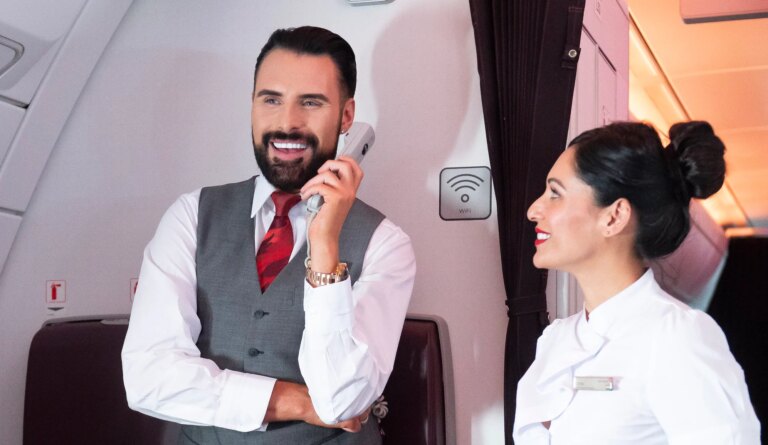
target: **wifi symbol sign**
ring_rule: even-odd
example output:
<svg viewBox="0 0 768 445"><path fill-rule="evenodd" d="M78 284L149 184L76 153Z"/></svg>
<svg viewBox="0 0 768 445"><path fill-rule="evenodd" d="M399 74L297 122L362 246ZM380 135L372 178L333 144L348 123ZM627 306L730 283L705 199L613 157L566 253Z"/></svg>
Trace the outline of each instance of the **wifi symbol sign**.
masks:
<svg viewBox="0 0 768 445"><path fill-rule="evenodd" d="M462 167L460 168L444 168L440 174L440 215L442 219L448 220L487 219L491 213L491 173L488 167Z"/></svg>
<svg viewBox="0 0 768 445"><path fill-rule="evenodd" d="M464 173L463 174L459 174L447 180L447 184L456 192L465 189L472 191L476 191L481 184L485 182L485 180L478 176L472 174ZM461 202L466 203L470 198L466 192L461 194L460 198Z"/></svg>

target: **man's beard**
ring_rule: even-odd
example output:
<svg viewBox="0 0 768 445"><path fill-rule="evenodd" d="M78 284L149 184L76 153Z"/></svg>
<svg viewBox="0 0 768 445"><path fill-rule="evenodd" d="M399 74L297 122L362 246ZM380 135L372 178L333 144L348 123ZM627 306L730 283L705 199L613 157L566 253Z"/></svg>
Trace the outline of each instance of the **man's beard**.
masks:
<svg viewBox="0 0 768 445"><path fill-rule="evenodd" d="M317 171L327 160L334 159L338 140L338 135L334 141L333 149L318 150L319 139L313 134L296 132L288 133L278 131L264 133L261 139L261 144L257 144L255 139L252 135L255 158L262 173L269 182L279 190L290 192L296 192L310 179L317 175ZM312 152L309 165L303 166L304 159L300 158L289 161L284 161L276 157L268 159L268 149L270 142L275 139L303 141Z"/></svg>

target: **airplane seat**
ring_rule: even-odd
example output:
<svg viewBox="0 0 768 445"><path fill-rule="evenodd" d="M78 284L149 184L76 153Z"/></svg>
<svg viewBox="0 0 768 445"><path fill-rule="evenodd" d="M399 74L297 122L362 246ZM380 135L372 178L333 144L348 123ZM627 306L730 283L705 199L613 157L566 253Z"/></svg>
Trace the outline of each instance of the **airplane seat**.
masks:
<svg viewBox="0 0 768 445"><path fill-rule="evenodd" d="M427 445L455 445L455 432L452 371L447 324L440 317L409 314L405 321L397 352L393 371L383 393L387 406L387 413L381 421L380 426L383 432L383 443L387 445L404 444Z"/></svg>
<svg viewBox="0 0 768 445"><path fill-rule="evenodd" d="M128 409L123 383L120 353L127 330L127 315L110 317L57 319L46 322L33 338L29 353L25 400L23 433L24 445L47 445L53 443L86 445L121 444L162 445L176 443L179 428L176 424L160 420ZM455 430L450 349L446 322L437 317L409 315L405 322L392 374L384 391L389 411L380 424L384 432L383 444L455 445Z"/></svg>
<svg viewBox="0 0 768 445"><path fill-rule="evenodd" d="M85 445L124 444L137 444L156 445L176 443L178 426L134 411L128 407L123 383L120 353L127 330L127 315L93 318L66 318L47 321L35 335L31 343L28 362L23 427L23 444L28 445L73 444Z"/></svg>

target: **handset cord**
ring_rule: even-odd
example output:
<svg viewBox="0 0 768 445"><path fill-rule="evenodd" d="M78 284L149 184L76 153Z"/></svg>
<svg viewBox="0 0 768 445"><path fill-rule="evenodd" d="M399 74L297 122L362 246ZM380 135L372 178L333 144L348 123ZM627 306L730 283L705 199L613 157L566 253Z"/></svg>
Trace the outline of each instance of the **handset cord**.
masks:
<svg viewBox="0 0 768 445"><path fill-rule="evenodd" d="M311 268L310 267L311 249L311 245L309 237L309 229L312 222L316 216L318 212L313 212L308 210L309 215L307 219L306 226L306 234L307 252L307 256L305 259L304 264L307 269Z"/></svg>

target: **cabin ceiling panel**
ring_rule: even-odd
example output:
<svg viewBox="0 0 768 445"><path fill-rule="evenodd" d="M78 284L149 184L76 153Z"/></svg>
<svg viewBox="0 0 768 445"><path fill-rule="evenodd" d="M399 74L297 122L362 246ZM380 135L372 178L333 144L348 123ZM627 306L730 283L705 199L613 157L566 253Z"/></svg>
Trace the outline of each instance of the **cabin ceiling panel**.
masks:
<svg viewBox="0 0 768 445"><path fill-rule="evenodd" d="M718 134L726 145L726 161L729 167L750 169L757 168L763 168L768 154L768 126L761 128L752 128L735 131L722 131Z"/></svg>
<svg viewBox="0 0 768 445"><path fill-rule="evenodd" d="M718 132L725 130L739 128L768 126L768 66L764 69L732 72L725 72L703 75L690 75L683 77L673 77L669 80L692 119L702 119L710 121Z"/></svg>
<svg viewBox="0 0 768 445"><path fill-rule="evenodd" d="M764 169L756 168L749 171L742 171L732 176L729 180L729 185L738 199L747 216L753 223L758 220L768 220L768 213L765 212L765 196L766 174Z"/></svg>
<svg viewBox="0 0 768 445"><path fill-rule="evenodd" d="M679 0L632 0L630 4L632 15L655 56L663 62L663 69L667 75L673 76L692 72L763 66L768 65L768 51L763 43L768 35L768 19L758 19L692 24L684 24L679 12ZM688 50L681 54L682 47Z"/></svg>

